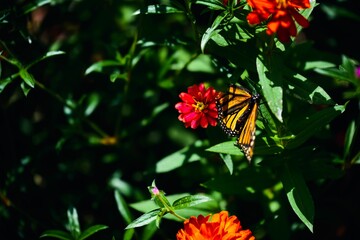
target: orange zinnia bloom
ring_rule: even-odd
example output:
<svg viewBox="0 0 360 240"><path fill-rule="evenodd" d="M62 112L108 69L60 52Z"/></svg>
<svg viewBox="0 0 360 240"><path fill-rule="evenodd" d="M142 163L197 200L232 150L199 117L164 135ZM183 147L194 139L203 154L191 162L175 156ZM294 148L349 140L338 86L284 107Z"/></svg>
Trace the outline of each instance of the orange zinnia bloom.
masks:
<svg viewBox="0 0 360 240"><path fill-rule="evenodd" d="M205 217L200 214L197 218L193 216L189 219L185 220L184 225L184 229L179 230L176 236L178 240L256 240L252 233L249 229L243 230L239 220L238 220L236 216L228 216L228 211L220 211L222 212L213 215L209 215Z"/></svg>
<svg viewBox="0 0 360 240"><path fill-rule="evenodd" d="M248 4L252 8L252 12L249 13L247 17L248 22L252 25L255 25L267 20L269 20L266 33L270 35L277 33L278 37L281 42L290 42L290 36L296 36L297 32L296 27L294 20L303 27L308 27L309 23L306 18L301 15L298 11L298 9L303 9L310 8L310 0L247 0Z"/></svg>

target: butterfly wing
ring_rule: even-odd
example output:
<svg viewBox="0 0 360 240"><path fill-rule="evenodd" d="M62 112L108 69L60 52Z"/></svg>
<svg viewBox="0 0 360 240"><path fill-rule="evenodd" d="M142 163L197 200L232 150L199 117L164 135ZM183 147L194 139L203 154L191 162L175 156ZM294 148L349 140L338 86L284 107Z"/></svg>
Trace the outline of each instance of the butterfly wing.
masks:
<svg viewBox="0 0 360 240"><path fill-rule="evenodd" d="M248 109L249 114L247 114L247 116L242 125L240 128L241 129L240 134L236 143L240 146L246 157L249 162L251 161L253 154L254 145L255 141L256 123L258 104L256 99L254 98L253 97L249 108Z"/></svg>
<svg viewBox="0 0 360 240"><path fill-rule="evenodd" d="M239 132L239 120L244 117L244 114L246 114L250 104L252 95L244 88L240 86L236 85L230 85L228 92L221 94L217 101L217 109L218 109L220 125L225 132L227 134L231 136L238 136Z"/></svg>
<svg viewBox="0 0 360 240"><path fill-rule="evenodd" d="M217 101L217 109L218 109L220 125L225 132L226 133L231 136L238 136L237 145L241 148L249 162L251 161L253 154L254 144L255 140L256 122L258 106L258 102L259 96L258 94L253 95L246 89L238 85L230 85L228 92L221 94Z"/></svg>

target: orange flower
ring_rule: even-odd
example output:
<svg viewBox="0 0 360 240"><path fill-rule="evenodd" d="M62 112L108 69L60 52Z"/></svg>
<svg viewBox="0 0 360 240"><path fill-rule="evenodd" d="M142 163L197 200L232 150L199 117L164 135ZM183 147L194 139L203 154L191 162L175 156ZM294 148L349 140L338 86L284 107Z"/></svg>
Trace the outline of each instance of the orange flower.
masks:
<svg viewBox="0 0 360 240"><path fill-rule="evenodd" d="M249 229L243 230L239 220L238 220L236 216L228 216L228 211L222 211L213 215L209 215L205 217L200 214L197 218L193 216L189 219L185 220L184 225L184 229L179 230L176 236L178 240L256 240L252 233Z"/></svg>
<svg viewBox="0 0 360 240"><path fill-rule="evenodd" d="M278 37L281 42L290 42L290 36L296 37L297 32L296 26L294 20L303 27L308 27L309 23L306 18L301 15L298 11L298 9L303 9L310 8L310 0L247 0L248 4L252 8L252 12L249 13L247 17L249 24L255 25L268 20L267 29L266 34L271 35L277 33Z"/></svg>

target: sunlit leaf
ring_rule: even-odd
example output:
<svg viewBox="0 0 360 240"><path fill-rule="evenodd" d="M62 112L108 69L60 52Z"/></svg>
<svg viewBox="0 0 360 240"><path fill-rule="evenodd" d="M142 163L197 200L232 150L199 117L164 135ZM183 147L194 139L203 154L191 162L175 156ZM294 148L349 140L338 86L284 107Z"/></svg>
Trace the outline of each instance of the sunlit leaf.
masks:
<svg viewBox="0 0 360 240"><path fill-rule="evenodd" d="M323 69L335 67L335 64L331 62L323 61L313 61L309 60L311 61L306 61L304 69L306 70L315 69Z"/></svg>
<svg viewBox="0 0 360 240"><path fill-rule="evenodd" d="M203 54L200 54L199 56L188 64L187 69L192 72L198 72L213 73L215 72L214 68L212 66L212 61L211 56Z"/></svg>
<svg viewBox="0 0 360 240"><path fill-rule="evenodd" d="M227 16L227 12L224 12L217 16L213 23L211 27L206 30L202 37L200 46L203 53L205 50L205 46L210 39L214 36L218 34L221 30L216 28L218 28L218 27Z"/></svg>
<svg viewBox="0 0 360 240"><path fill-rule="evenodd" d="M142 215L138 218L136 219L125 228L126 229L134 228L143 226L148 224L156 220L159 213L160 212L159 209L155 209Z"/></svg>
<svg viewBox="0 0 360 240"><path fill-rule="evenodd" d="M273 70L269 71L263 62L263 61L257 58L256 64L259 77L259 82L262 87L262 91L267 104L274 115L281 123L283 120L282 116L283 108L283 88L281 83L282 79L278 73Z"/></svg>
<svg viewBox="0 0 360 240"><path fill-rule="evenodd" d="M213 199L205 195L189 195L191 196L186 196L176 200L173 204L172 206L173 206L175 210L194 206L204 202L213 201Z"/></svg>
<svg viewBox="0 0 360 240"><path fill-rule="evenodd" d="M355 60L351 59L344 55L342 57L342 64L337 68L334 67L330 68L316 68L315 71L323 75L339 80L346 81L350 82L356 86L360 86L360 82L356 76L355 75L355 68L358 64Z"/></svg>
<svg viewBox="0 0 360 240"><path fill-rule="evenodd" d="M320 86L302 76L298 74L292 78L288 78L289 89L289 93L295 97L311 104L334 104L333 100L331 98L325 90Z"/></svg>
<svg viewBox="0 0 360 240"><path fill-rule="evenodd" d="M32 88L34 88L35 84L35 80L32 74L27 71L26 69L22 68L19 73L21 78L23 79L26 84Z"/></svg>
<svg viewBox="0 0 360 240"><path fill-rule="evenodd" d="M228 141L217 144L206 149L206 151L222 153L226 154L235 155L243 155L243 154L239 148L235 145L235 140L233 141Z"/></svg>
<svg viewBox="0 0 360 240"><path fill-rule="evenodd" d="M282 175L281 176L284 187L286 191L289 202L293 209L296 214L309 229L313 233L314 215L314 205L312 197L298 168L287 162L283 167Z"/></svg>
<svg viewBox="0 0 360 240"><path fill-rule="evenodd" d="M187 163L188 163L201 160L201 156L197 154L198 153L191 151L194 149L189 147L186 147L165 157L156 163L156 172L159 173L167 172L173 170L182 166Z"/></svg>
<svg viewBox="0 0 360 240"><path fill-rule="evenodd" d="M127 229L124 231L123 240L132 240L134 236L135 232L135 229L131 228L129 229Z"/></svg>

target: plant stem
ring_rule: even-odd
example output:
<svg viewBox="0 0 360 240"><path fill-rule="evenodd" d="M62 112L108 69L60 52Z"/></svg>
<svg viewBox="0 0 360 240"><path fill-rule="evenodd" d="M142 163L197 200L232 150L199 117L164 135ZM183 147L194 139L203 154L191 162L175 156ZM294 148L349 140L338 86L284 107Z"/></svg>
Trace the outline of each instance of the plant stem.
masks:
<svg viewBox="0 0 360 240"><path fill-rule="evenodd" d="M169 205L164 201L162 197L157 198L160 200L170 214L172 214L176 217L183 221L187 220L186 219L186 218L183 217L176 213L171 206L167 206Z"/></svg>

